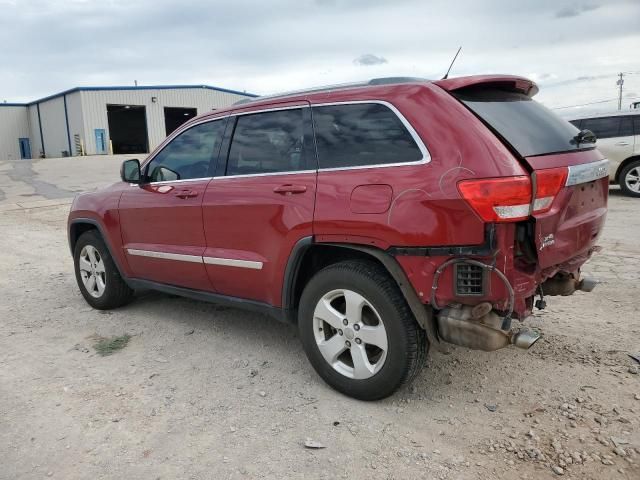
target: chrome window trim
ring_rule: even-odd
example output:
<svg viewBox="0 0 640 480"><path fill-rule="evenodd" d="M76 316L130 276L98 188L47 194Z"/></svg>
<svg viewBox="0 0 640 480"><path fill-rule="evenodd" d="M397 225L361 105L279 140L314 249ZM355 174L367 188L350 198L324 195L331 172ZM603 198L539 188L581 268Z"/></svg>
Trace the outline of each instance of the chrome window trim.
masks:
<svg viewBox="0 0 640 480"><path fill-rule="evenodd" d="M203 263L203 260L201 256L188 255L184 254L180 254L146 250L134 249L127 249L127 253L130 255L161 259L182 261L194 263Z"/></svg>
<svg viewBox="0 0 640 480"><path fill-rule="evenodd" d="M599 161L570 166L568 168L568 174L565 186L571 186L589 182L609 176L609 159L604 159Z"/></svg>
<svg viewBox="0 0 640 480"><path fill-rule="evenodd" d="M239 178L258 177L262 177L280 175L288 175L303 174L316 173L317 170L294 170L296 171L274 172L260 173L223 176L213 177L213 180L219 180Z"/></svg>
<svg viewBox="0 0 640 480"><path fill-rule="evenodd" d="M263 269L263 262L258 261L254 261L234 259L223 258L217 257L209 257L205 256L202 257L205 264L212 265L228 266L259 270Z"/></svg>
<svg viewBox="0 0 640 480"><path fill-rule="evenodd" d="M296 109L310 108L309 103L305 101L306 103L298 105L279 107L275 107L257 110L253 110L236 112L231 112L229 116L241 116L253 114L273 112L276 111L282 111Z"/></svg>
<svg viewBox="0 0 640 480"><path fill-rule="evenodd" d="M201 178L186 179L167 181L149 182L142 185L159 185L176 184L191 182L210 180L214 178L215 177L199 177ZM139 187L142 186L139 184L132 184L130 185Z"/></svg>
<svg viewBox="0 0 640 480"><path fill-rule="evenodd" d="M182 261L186 262L213 265L228 266L259 270L263 269L263 262L218 257L214 257L190 255L137 249L126 248L129 255L168 260Z"/></svg>
<svg viewBox="0 0 640 480"><path fill-rule="evenodd" d="M393 112L407 130L418 147L422 155L422 159L412 162L402 162L383 164L325 168L320 168L316 170L302 170L221 176L159 182L150 182L144 185L169 185L176 183L205 180L216 180L230 178L244 178L279 175L307 174L316 172L331 172L335 171L369 169L408 166L414 166L428 164L431 160L430 152L411 124L397 108L388 101L376 99L360 100L332 102L313 104L306 103L299 105L293 105L278 107L269 107L261 109L229 113L212 119L208 118L193 124L187 129L175 133L168 141L167 145L177 136L191 128L202 124L232 117L286 110L310 108L328 106L370 104L378 104L386 106ZM148 159L141 165L141 170L157 156L162 150Z"/></svg>

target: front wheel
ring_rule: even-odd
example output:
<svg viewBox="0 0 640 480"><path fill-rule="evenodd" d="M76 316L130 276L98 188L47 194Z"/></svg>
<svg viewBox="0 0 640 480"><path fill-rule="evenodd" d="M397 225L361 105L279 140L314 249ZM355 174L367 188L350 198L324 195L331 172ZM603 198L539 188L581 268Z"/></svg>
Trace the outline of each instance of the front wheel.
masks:
<svg viewBox="0 0 640 480"><path fill-rule="evenodd" d="M626 195L636 197L640 197L640 160L635 160L626 165L620 174L620 185L622 192Z"/></svg>
<svg viewBox="0 0 640 480"><path fill-rule="evenodd" d="M103 310L116 308L125 304L132 298L134 292L124 281L120 275L114 262L103 240L97 231L92 230L82 234L74 247L74 259L76 279L82 294L86 301L94 308Z"/></svg>
<svg viewBox="0 0 640 480"><path fill-rule="evenodd" d="M316 371L327 383L340 392L361 400L377 400L391 395L402 385L410 382L423 366L428 347L424 331L419 327L397 285L384 269L372 262L362 261L346 261L326 267L315 275L306 286L301 297L299 311L299 326L302 343L308 358Z"/></svg>

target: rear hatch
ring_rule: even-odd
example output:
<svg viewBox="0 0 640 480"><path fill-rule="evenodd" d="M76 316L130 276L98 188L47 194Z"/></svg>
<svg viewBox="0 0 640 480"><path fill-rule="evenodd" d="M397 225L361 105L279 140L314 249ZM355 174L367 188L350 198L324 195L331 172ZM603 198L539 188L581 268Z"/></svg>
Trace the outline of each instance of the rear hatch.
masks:
<svg viewBox="0 0 640 480"><path fill-rule="evenodd" d="M535 219L534 240L541 269L562 269L571 271L573 262L577 267L591 254L605 221L608 192L608 162L595 148L595 144L585 142L577 128L531 98L539 90L533 82L519 77L471 77L435 82L440 86L451 93L477 116L512 152L529 172L532 192L528 216Z"/></svg>

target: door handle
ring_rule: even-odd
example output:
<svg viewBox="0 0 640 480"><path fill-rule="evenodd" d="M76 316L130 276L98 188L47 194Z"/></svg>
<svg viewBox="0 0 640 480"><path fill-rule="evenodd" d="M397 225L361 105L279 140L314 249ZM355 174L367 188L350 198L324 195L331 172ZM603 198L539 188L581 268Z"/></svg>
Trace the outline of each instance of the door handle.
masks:
<svg viewBox="0 0 640 480"><path fill-rule="evenodd" d="M618 142L614 145L619 146L628 146L629 144L629 142L623 141L619 142Z"/></svg>
<svg viewBox="0 0 640 480"><path fill-rule="evenodd" d="M274 188L274 193L286 195L297 194L303 193L307 191L307 187L303 185L299 185L285 184Z"/></svg>
<svg viewBox="0 0 640 480"><path fill-rule="evenodd" d="M183 190L175 194L175 196L182 199L193 198L198 196L198 192L197 191L189 190Z"/></svg>

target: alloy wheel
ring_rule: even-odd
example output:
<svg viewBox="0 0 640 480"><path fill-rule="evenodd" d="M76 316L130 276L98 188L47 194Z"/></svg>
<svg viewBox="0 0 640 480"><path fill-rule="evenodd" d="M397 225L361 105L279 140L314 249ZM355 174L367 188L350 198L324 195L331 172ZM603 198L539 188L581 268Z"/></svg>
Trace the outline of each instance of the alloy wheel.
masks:
<svg viewBox="0 0 640 480"><path fill-rule="evenodd" d="M326 361L338 372L346 377L354 379L365 379L374 376L384 365L388 348L387 333L380 315L365 297L351 290L343 289L337 289L327 293L319 300L314 311L313 322L315 339L319 350Z"/></svg>
<svg viewBox="0 0 640 480"><path fill-rule="evenodd" d="M627 187L630 190L637 193L640 193L640 167L636 167L629 170L626 174L624 180Z"/></svg>
<svg viewBox="0 0 640 480"><path fill-rule="evenodd" d="M94 298L100 298L104 293L106 285L106 275L104 262L98 250L91 245L86 245L81 249L79 260L79 270L83 284L87 292Z"/></svg>

